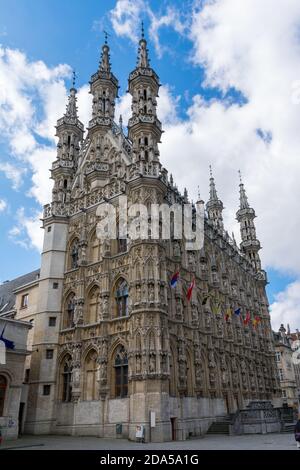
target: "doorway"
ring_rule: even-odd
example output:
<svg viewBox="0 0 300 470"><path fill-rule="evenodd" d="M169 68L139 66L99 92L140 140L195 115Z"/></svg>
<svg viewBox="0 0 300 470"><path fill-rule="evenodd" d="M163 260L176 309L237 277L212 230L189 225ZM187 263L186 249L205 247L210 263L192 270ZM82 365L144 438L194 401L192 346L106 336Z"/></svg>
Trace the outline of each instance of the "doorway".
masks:
<svg viewBox="0 0 300 470"><path fill-rule="evenodd" d="M25 403L21 402L20 405L19 409L18 422L18 432L19 436L21 436L23 432L23 421L24 411Z"/></svg>
<svg viewBox="0 0 300 470"><path fill-rule="evenodd" d="M176 417L172 417L171 419L170 417L171 423L171 429L172 437L172 441L176 441L177 436L176 435L176 426L177 428L176 423L177 419Z"/></svg>

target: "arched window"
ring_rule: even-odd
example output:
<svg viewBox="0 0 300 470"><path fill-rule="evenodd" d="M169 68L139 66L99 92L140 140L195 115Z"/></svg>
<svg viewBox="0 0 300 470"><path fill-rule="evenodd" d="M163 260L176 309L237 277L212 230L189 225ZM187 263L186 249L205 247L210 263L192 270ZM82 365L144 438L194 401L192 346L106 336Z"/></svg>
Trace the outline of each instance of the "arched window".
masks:
<svg viewBox="0 0 300 470"><path fill-rule="evenodd" d="M117 220L116 228L117 238L117 253L123 253L127 251L127 238L121 238L119 237L120 233L120 227L119 220Z"/></svg>
<svg viewBox="0 0 300 470"><path fill-rule="evenodd" d="M3 416L4 410L5 399L6 395L7 383L7 379L2 375L0 375L0 417Z"/></svg>
<svg viewBox="0 0 300 470"><path fill-rule="evenodd" d="M96 323L98 318L99 297L99 288L95 285L91 290L89 295L88 304L88 309L86 317L86 323Z"/></svg>
<svg viewBox="0 0 300 470"><path fill-rule="evenodd" d="M94 232L90 240L90 253L89 260L91 263L95 263L99 261L100 259L100 255L101 247L99 238L97 236L96 232Z"/></svg>
<svg viewBox="0 0 300 470"><path fill-rule="evenodd" d="M71 269L75 269L78 267L79 253L79 243L77 239L75 239L72 243L70 247L70 267Z"/></svg>
<svg viewBox="0 0 300 470"><path fill-rule="evenodd" d="M91 350L88 354L85 360L85 364L84 387L84 400L97 400L97 354L95 350Z"/></svg>
<svg viewBox="0 0 300 470"><path fill-rule="evenodd" d="M127 352L123 346L119 346L116 353L114 362L115 378L114 385L115 383L115 398L121 398L128 396L128 363Z"/></svg>
<svg viewBox="0 0 300 470"><path fill-rule="evenodd" d="M74 321L75 301L75 295L76 294L72 293L68 296L65 306L64 324L63 327L66 328L72 328L74 325Z"/></svg>
<svg viewBox="0 0 300 470"><path fill-rule="evenodd" d="M115 293L116 307L116 316L119 317L123 317L128 315L128 286L127 282L123 279L120 279L117 284L116 287Z"/></svg>
<svg viewBox="0 0 300 470"><path fill-rule="evenodd" d="M61 368L61 374L62 392L61 396L63 402L70 402L72 397L72 388L71 384L72 374L71 357L67 356L63 362Z"/></svg>

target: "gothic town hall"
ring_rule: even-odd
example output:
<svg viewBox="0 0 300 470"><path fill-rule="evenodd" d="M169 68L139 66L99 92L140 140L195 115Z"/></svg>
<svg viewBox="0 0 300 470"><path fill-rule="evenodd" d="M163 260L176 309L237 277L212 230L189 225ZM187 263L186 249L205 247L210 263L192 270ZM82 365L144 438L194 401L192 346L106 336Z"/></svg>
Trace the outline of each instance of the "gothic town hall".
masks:
<svg viewBox="0 0 300 470"><path fill-rule="evenodd" d="M206 204L204 247L198 251L186 251L182 240L146 239L133 240L121 238L102 241L97 235L97 207L107 201L117 208L120 196L127 196L129 203L185 204L188 200L187 191L182 196L160 160L159 145L163 127L157 116L157 100L160 83L157 73L150 67L146 40L143 35L139 44L137 67L129 74L128 90L132 98L131 115L128 124L128 136L123 130L122 122L116 125L114 111L118 90L118 81L112 71L107 40L103 46L99 68L90 78L90 89L93 99L91 120L86 131L78 117L75 85L71 88L65 114L57 122L57 157L52 166L51 175L53 186L51 203L45 206L43 218L44 240L33 334L25 432L37 434L65 434L136 438L136 426L144 426L146 440L163 441L204 434L216 416L227 415L245 408L252 400L275 400L278 395L278 382L266 292L267 277L260 264L260 245L254 224L255 212L248 202L244 186L240 181L240 206L237 211L242 241L239 248L223 227L223 203L218 197L212 173L210 179L210 198ZM181 273L175 288L169 283L175 272ZM189 299L187 292L193 278L194 286Z"/></svg>

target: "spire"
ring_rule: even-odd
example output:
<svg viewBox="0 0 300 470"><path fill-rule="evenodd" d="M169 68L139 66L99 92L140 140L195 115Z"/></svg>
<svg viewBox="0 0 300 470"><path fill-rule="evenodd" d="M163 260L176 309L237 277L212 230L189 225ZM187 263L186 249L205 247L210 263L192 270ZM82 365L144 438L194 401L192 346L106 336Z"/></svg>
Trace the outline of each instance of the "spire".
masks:
<svg viewBox="0 0 300 470"><path fill-rule="evenodd" d="M160 88L159 78L155 72L150 66L148 55L147 42L144 36L144 27L142 23L141 38L139 42L138 57L137 64L134 70L129 74L128 85L128 90L132 97L131 116L128 122L128 136L132 143L132 158L134 163L140 161L140 173L150 176L159 177L161 169L161 164L159 160L159 145L162 133L162 126L157 116L157 101L159 86ZM151 161L151 168L149 174L148 165Z"/></svg>
<svg viewBox="0 0 300 470"><path fill-rule="evenodd" d="M144 25L142 21L141 28L141 38L139 42L138 57L137 62L137 66L143 68L147 68L150 66L150 62L148 56L147 42L145 38L144 31Z"/></svg>
<svg viewBox="0 0 300 470"><path fill-rule="evenodd" d="M100 61L99 68L100 72L103 72L110 73L111 67L110 61L110 57L109 53L110 49L108 45L108 33L105 31L104 30L105 35L105 39L104 44L102 47L101 59Z"/></svg>
<svg viewBox="0 0 300 470"><path fill-rule="evenodd" d="M214 178L212 173L212 169L211 165L209 166L210 172L210 202L218 201L217 192L216 190Z"/></svg>
<svg viewBox="0 0 300 470"><path fill-rule="evenodd" d="M72 79L72 86L70 89L70 93L68 97L68 103L66 107L66 111L64 116L68 117L69 118L73 118L77 119L78 118L77 111L77 98L76 93L77 95L77 89L75 88L76 74L74 69Z"/></svg>
<svg viewBox="0 0 300 470"><path fill-rule="evenodd" d="M242 252L246 254L254 269L259 273L263 274L262 279L263 280L266 278L264 273L261 269L261 263L260 259L259 252L261 248L260 243L256 235L256 230L254 220L256 217L254 209L250 207L244 186L241 176L241 172L239 170L240 190L240 206L237 212L237 219L240 224L241 239L242 239L240 247Z"/></svg>
<svg viewBox="0 0 300 470"><path fill-rule="evenodd" d="M207 210L209 219L211 220L216 228L222 231L224 228L222 212L224 208L222 201L218 199L214 178L212 173L212 169L211 164L209 168L210 172L210 196L209 200L206 205Z"/></svg>
<svg viewBox="0 0 300 470"><path fill-rule="evenodd" d="M57 129L64 125L70 125L75 126L79 129L81 134L84 130L84 126L81 122L78 117L77 110L77 90L75 84L77 76L74 69L72 76L72 85L70 89L68 98L68 102L66 106L66 110L62 118L58 119L57 124Z"/></svg>
<svg viewBox="0 0 300 470"><path fill-rule="evenodd" d="M123 134L123 121L122 114L120 114L119 117L119 124L120 130Z"/></svg>
<svg viewBox="0 0 300 470"><path fill-rule="evenodd" d="M89 129L90 131L101 128L106 129L112 125L114 119L115 103L118 93L118 80L111 71L110 56L110 49L108 43L108 33L104 30L104 43L102 47L101 58L97 72L91 76L90 85L90 91L93 97L92 114L92 118L89 122Z"/></svg>
<svg viewBox="0 0 300 470"><path fill-rule="evenodd" d="M242 181L241 171L239 169L240 189L240 209L245 209L249 208L248 198L247 197L243 182Z"/></svg>

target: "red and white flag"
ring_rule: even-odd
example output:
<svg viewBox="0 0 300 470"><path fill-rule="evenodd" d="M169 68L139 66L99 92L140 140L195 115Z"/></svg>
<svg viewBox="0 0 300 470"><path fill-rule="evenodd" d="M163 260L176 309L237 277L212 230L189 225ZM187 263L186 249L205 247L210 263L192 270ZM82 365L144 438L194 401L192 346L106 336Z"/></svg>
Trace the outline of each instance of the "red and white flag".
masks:
<svg viewBox="0 0 300 470"><path fill-rule="evenodd" d="M251 318L251 315L249 311L247 311L246 316L243 322L246 327L249 323Z"/></svg>
<svg viewBox="0 0 300 470"><path fill-rule="evenodd" d="M187 299L189 302L192 296L193 289L195 285L195 279L194 277L190 285L189 286L187 293Z"/></svg>

